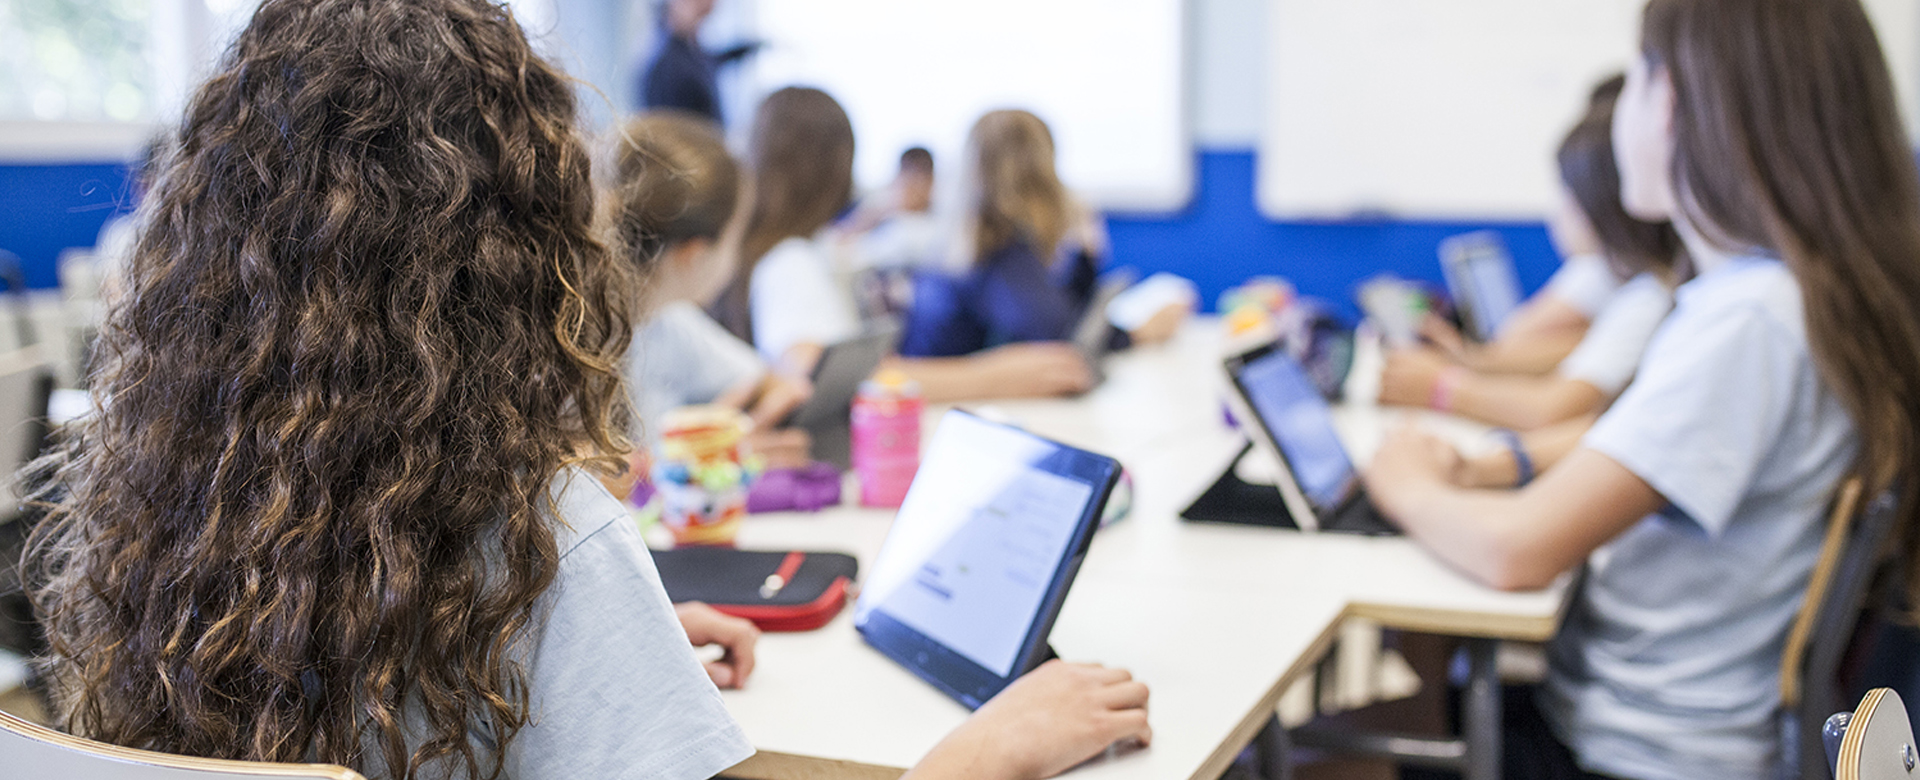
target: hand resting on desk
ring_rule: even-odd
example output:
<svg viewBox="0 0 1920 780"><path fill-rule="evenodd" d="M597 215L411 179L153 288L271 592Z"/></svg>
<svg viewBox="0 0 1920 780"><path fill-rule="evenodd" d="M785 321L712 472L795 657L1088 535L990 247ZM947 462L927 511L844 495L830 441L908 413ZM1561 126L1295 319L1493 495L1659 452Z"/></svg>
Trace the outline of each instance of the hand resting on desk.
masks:
<svg viewBox="0 0 1920 780"><path fill-rule="evenodd" d="M755 664L755 648L761 632L749 621L723 614L701 602L685 602L675 606L675 611L692 645L697 648L717 645L724 651L720 659L703 663L710 678L719 689L737 689L743 687Z"/></svg>
<svg viewBox="0 0 1920 780"><path fill-rule="evenodd" d="M1060 774L1119 742L1131 740L1147 746L1152 735L1147 716L1148 688L1124 670L1054 660L1019 678L939 743L903 780L941 780L945 778L970 778L978 780L1036 780Z"/></svg>

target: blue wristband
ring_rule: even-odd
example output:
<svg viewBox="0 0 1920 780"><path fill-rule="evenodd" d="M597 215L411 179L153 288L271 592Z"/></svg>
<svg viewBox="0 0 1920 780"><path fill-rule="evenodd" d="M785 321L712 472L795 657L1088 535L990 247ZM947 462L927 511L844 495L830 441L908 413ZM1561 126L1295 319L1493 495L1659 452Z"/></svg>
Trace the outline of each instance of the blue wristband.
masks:
<svg viewBox="0 0 1920 780"><path fill-rule="evenodd" d="M1534 464L1527 453L1519 435L1514 431L1507 429L1495 429L1492 433L1494 437L1506 445L1513 457L1517 474L1515 487L1523 487L1530 483L1536 475Z"/></svg>

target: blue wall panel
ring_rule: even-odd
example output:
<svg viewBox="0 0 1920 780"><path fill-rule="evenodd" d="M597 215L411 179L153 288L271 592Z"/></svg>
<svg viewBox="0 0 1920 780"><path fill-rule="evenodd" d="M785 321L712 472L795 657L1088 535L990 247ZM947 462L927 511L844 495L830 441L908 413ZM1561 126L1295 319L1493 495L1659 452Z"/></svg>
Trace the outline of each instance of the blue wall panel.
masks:
<svg viewBox="0 0 1920 780"><path fill-rule="evenodd" d="M1279 223L1262 218L1255 205L1253 151L1215 150L1198 153L1196 197L1187 209L1173 214L1109 215L1115 261L1147 271L1169 271L1195 280L1202 289L1204 304L1210 307L1221 292L1253 275L1279 275L1291 279L1304 293L1332 300L1350 317L1356 315L1351 295L1357 283L1382 270L1439 283L1436 245L1447 236L1479 228L1499 229L1515 256L1523 286L1530 290L1543 283L1559 262L1539 224L1485 224L1379 221L1324 223ZM32 286L55 286L55 262L62 248L91 246L103 222L129 200L124 166L104 165L0 166L0 247L18 254L26 264Z"/></svg>
<svg viewBox="0 0 1920 780"><path fill-rule="evenodd" d="M1255 164L1253 151L1212 150L1198 153L1196 197L1185 211L1170 215L1108 215L1116 263L1148 271L1170 271L1194 280L1201 288L1204 306L1211 307L1221 292L1254 275L1278 275L1290 279L1303 294L1329 299L1349 317L1358 317L1352 298L1357 283L1381 271L1440 284L1437 244L1447 236L1483 228L1499 230L1514 256L1524 290L1537 289L1557 268L1559 260L1540 223L1447 223L1380 220L1324 223L1274 222L1260 215L1255 204Z"/></svg>
<svg viewBox="0 0 1920 780"><path fill-rule="evenodd" d="M26 269L29 286L43 288L57 287L56 263L60 252L67 247L92 247L103 223L124 205L130 205L126 166L115 164L88 164L84 165L0 165L0 248L18 255Z"/></svg>

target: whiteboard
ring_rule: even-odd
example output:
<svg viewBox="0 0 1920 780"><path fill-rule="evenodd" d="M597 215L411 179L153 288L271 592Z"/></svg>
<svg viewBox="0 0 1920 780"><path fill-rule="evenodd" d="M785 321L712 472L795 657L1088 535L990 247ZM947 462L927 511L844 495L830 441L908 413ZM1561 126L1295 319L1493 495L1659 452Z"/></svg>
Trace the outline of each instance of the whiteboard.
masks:
<svg viewBox="0 0 1920 780"><path fill-rule="evenodd" d="M754 33L767 44L751 61L752 83L761 94L791 84L826 89L847 109L856 132L856 179L862 188L881 187L893 177L900 152L916 144L933 150L941 180L953 182L968 130L981 113L998 108L1026 108L1047 120L1055 137L1059 173L1066 184L1099 207L1129 210L1174 210L1187 204L1193 189L1192 153L1183 110L1184 4L1179 0L967 0L963 2L903 2L899 0L763 0L753 6Z"/></svg>
<svg viewBox="0 0 1920 780"><path fill-rule="evenodd" d="M1276 219L1339 219L1358 215L1424 219L1538 219L1547 211L1559 183L1552 156L1563 136L1584 109L1588 91L1601 77L1625 68L1637 51L1642 0L1273 0L1269 5L1267 102L1258 163L1258 201L1263 214ZM1915 127L1916 77L1920 77L1920 0L1866 0L1890 60L1909 133Z"/></svg>

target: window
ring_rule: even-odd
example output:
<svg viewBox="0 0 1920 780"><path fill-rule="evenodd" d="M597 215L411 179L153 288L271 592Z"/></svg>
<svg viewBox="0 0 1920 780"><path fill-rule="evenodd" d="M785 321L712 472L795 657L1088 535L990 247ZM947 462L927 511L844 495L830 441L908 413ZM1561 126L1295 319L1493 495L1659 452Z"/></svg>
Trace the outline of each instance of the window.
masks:
<svg viewBox="0 0 1920 780"><path fill-rule="evenodd" d="M0 75L0 115L0 119L137 122L151 118L154 110L151 77L154 70L148 54L150 0L0 0Z"/></svg>

